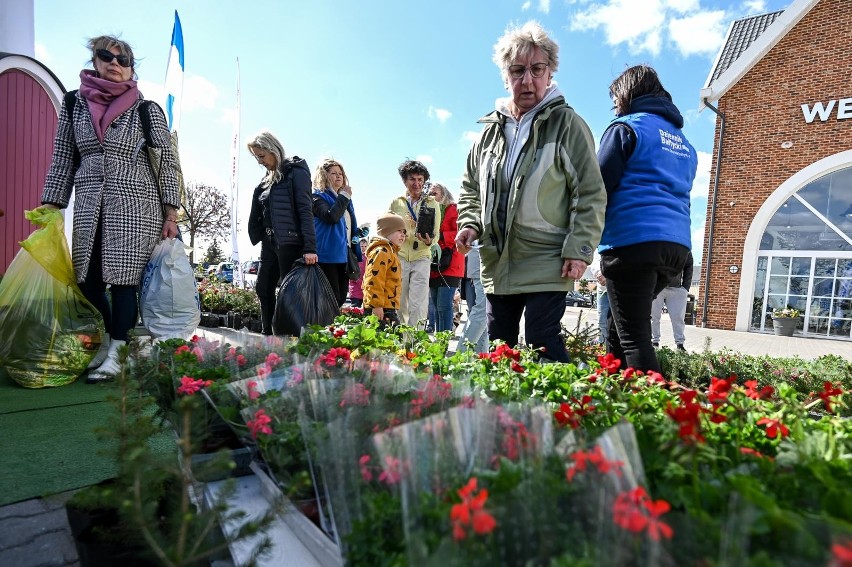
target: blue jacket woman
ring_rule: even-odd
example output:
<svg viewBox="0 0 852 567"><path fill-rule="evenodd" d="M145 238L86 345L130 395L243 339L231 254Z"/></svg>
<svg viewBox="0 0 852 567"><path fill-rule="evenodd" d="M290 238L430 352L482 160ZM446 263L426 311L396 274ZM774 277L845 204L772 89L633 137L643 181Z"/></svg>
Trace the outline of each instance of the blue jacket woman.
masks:
<svg viewBox="0 0 852 567"><path fill-rule="evenodd" d="M598 152L598 159L608 196L604 228L599 248L601 272L605 278L611 313L608 332L609 350L627 366L643 371L661 371L652 343L650 318L653 299L675 277L682 273L689 257L691 245L690 222L690 192L697 168L697 153L682 132L683 118L651 67L640 65L626 69L610 86L610 95L615 104L617 117L603 135Z"/></svg>
<svg viewBox="0 0 852 567"><path fill-rule="evenodd" d="M313 211L319 264L330 284L340 307L345 302L348 290L347 262L350 249L360 263L362 257L360 247L352 244L361 236L356 220L352 200L352 190L348 183L348 179L341 164L334 160L326 159L316 169L313 181Z"/></svg>

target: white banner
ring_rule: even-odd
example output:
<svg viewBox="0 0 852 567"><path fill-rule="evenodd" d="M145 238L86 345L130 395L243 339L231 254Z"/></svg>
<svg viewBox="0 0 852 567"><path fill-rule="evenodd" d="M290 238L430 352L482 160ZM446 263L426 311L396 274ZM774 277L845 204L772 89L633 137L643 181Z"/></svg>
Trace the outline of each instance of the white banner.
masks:
<svg viewBox="0 0 852 567"><path fill-rule="evenodd" d="M231 260L234 266L233 273L233 284L240 288L244 287L244 280L240 258L238 240L238 184L239 162L240 112L240 81L239 62L237 58L237 78L236 101L236 109L231 151L231 179L230 188L231 210Z"/></svg>

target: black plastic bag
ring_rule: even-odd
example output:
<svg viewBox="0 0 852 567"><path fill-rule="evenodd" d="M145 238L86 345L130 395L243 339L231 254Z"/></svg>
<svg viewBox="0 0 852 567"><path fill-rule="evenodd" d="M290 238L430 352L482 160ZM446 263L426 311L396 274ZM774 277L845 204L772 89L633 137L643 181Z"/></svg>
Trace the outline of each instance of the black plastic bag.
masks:
<svg viewBox="0 0 852 567"><path fill-rule="evenodd" d="M299 336L303 328L308 325L330 325L339 313L337 300L327 279L317 264L307 265L300 258L284 278L278 292L272 324L274 334Z"/></svg>

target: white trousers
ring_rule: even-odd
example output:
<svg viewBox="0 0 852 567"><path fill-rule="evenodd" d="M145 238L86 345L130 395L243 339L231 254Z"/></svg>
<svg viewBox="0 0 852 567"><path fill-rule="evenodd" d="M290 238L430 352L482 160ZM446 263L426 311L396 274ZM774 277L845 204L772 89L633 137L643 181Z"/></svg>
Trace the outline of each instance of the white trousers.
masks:
<svg viewBox="0 0 852 567"><path fill-rule="evenodd" d="M652 334L652 342L659 343L660 339L660 323L663 305L667 307L672 327L674 338L676 344L683 345L685 341L685 316L688 297L688 291L680 286L675 287L666 287L657 295L652 304L651 322Z"/></svg>
<svg viewBox="0 0 852 567"><path fill-rule="evenodd" d="M415 326L428 318L429 291L430 259L427 257L419 260L409 261L400 258L402 269L402 286L399 316L401 325Z"/></svg>

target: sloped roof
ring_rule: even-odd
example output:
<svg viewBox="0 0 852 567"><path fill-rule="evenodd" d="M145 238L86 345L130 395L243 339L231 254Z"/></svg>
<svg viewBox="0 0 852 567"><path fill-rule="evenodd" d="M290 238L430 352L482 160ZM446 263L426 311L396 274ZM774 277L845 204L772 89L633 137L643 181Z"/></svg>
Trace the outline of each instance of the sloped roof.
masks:
<svg viewBox="0 0 852 567"><path fill-rule="evenodd" d="M784 10L737 20L732 24L724 45L718 56L703 88L700 92L700 108L705 107L705 101L717 101L745 75L814 7L820 0L793 0L791 4Z"/></svg>
<svg viewBox="0 0 852 567"><path fill-rule="evenodd" d="M735 20L731 25L724 45L717 58L716 63L709 77L706 87L715 80L737 60L747 49L784 10Z"/></svg>

